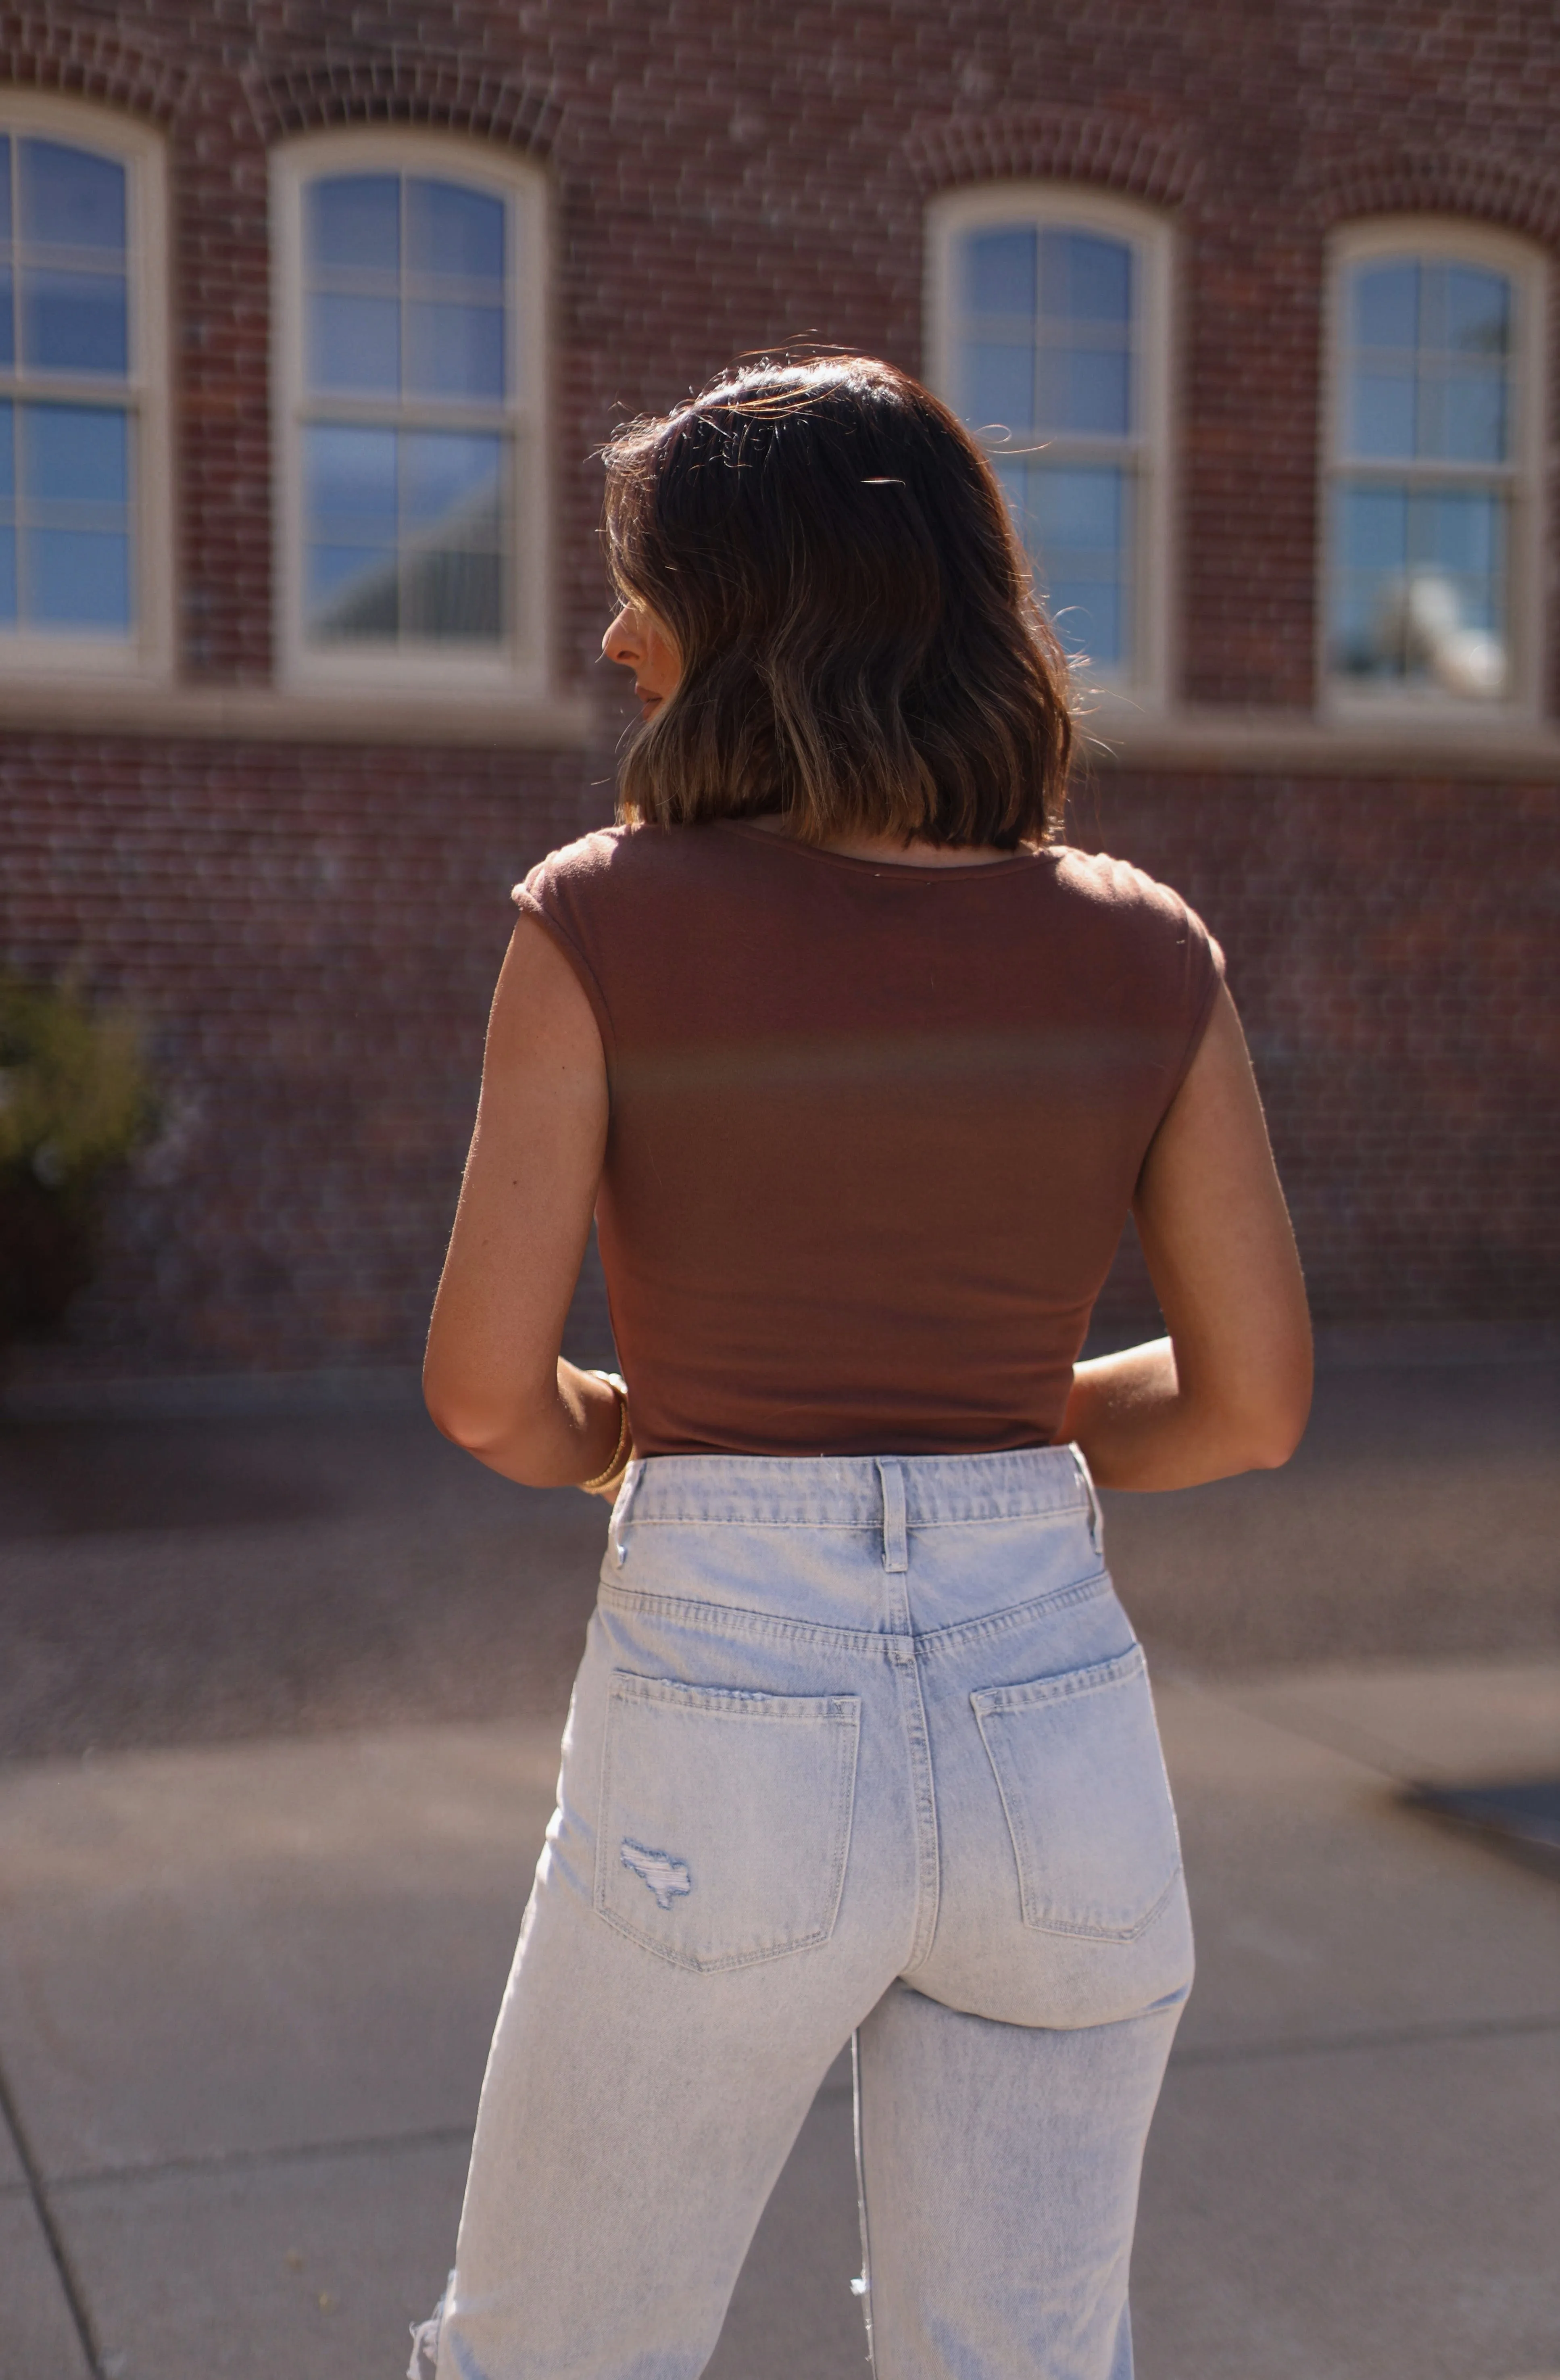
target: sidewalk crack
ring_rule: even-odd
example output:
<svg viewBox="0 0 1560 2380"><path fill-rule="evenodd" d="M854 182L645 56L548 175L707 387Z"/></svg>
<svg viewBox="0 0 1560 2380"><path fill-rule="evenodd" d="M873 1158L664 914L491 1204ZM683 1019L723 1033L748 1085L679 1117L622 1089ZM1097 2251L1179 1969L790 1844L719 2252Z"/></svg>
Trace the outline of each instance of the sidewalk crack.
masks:
<svg viewBox="0 0 1560 2380"><path fill-rule="evenodd" d="M1411 2027L1373 2029L1329 2036L1243 2043L1189 2045L1172 2049L1168 2064L1173 2068L1202 2067L1385 2048L1412 2047L1454 2042L1537 2036L1560 2032L1560 2014L1503 2019L1475 2019Z"/></svg>
<svg viewBox="0 0 1560 2380"><path fill-rule="evenodd" d="M47 2187L2 2066L0 2070L0 2119L8 2131L23 2175L24 2184L55 2271L56 2277L90 2374L100 2376L103 2370L101 2353L84 2289L55 2219Z"/></svg>

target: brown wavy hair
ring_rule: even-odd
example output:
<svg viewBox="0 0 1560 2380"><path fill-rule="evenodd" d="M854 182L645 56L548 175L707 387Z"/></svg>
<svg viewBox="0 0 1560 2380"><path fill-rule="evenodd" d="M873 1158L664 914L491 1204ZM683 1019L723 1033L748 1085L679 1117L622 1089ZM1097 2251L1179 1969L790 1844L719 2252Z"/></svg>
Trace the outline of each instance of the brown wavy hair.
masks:
<svg viewBox="0 0 1560 2380"><path fill-rule="evenodd" d="M1071 740L1064 653L1034 597L1030 570L990 464L954 416L911 376L876 358L850 355L804 362L768 362L723 375L666 417L636 420L608 445L603 530L610 573L620 598L648 609L673 640L683 666L678 687L628 747L620 770L620 816L665 825L780 813L797 836L815 843L848 832L914 836L942 845L1016 847L1059 835Z"/></svg>

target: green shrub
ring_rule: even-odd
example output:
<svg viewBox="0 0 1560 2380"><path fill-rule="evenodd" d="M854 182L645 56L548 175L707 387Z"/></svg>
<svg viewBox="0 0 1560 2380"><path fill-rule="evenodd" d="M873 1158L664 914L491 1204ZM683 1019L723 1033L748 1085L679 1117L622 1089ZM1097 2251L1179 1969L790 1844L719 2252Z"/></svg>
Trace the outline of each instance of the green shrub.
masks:
<svg viewBox="0 0 1560 2380"><path fill-rule="evenodd" d="M92 1014L71 985L52 989L0 975L0 1337L47 1329L58 1321L69 1299L91 1275L96 1250L103 1188L151 1130L156 1115L139 1027L123 1013Z"/></svg>

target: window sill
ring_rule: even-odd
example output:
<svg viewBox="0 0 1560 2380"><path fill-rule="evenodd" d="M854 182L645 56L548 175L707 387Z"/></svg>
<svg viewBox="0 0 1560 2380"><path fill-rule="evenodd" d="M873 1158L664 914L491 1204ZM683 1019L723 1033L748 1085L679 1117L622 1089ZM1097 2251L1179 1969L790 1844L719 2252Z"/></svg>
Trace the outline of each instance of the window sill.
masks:
<svg viewBox="0 0 1560 2380"><path fill-rule="evenodd" d="M200 686L39 678L0 680L0 732L32 730L276 741L570 748L588 745L596 725L594 707L583 693L523 698L472 691L412 693L282 691L265 687Z"/></svg>
<svg viewBox="0 0 1560 2380"><path fill-rule="evenodd" d="M1360 720L1298 712L1190 709L1138 717L1115 709L1082 722L1079 741L1082 764L1096 772L1160 770L1180 772L1278 772L1322 776L1560 782L1560 727L1546 722L1398 715Z"/></svg>

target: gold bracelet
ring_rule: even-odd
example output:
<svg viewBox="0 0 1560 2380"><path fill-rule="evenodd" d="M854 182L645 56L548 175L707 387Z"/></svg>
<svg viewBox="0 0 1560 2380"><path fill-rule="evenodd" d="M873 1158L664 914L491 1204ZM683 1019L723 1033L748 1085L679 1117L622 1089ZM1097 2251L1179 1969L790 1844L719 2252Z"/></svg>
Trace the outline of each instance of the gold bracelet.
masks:
<svg viewBox="0 0 1560 2380"><path fill-rule="evenodd" d="M632 1456L625 1383L620 1376L594 1368L587 1375L600 1379L611 1388L617 1401L619 1420L618 1434L612 1455L605 1468L594 1476L577 1484L583 1492L599 1494L616 1483L625 1470Z"/></svg>

